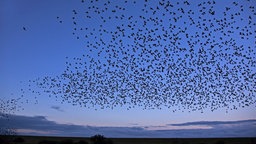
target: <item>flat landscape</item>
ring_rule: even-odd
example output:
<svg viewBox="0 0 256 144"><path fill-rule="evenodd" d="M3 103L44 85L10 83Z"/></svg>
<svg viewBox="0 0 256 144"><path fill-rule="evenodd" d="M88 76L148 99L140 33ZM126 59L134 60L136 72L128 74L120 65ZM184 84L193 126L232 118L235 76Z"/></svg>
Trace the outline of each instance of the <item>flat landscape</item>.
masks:
<svg viewBox="0 0 256 144"><path fill-rule="evenodd" d="M256 138L106 138L112 142L108 144L256 144ZM91 140L90 138L72 137L52 137L32 136L0 136L1 139L0 144L52 144L82 144L81 141L85 142L83 144L87 143L90 144L94 144ZM20 141L17 139L22 139L25 141ZM100 144L102 143L97 143Z"/></svg>

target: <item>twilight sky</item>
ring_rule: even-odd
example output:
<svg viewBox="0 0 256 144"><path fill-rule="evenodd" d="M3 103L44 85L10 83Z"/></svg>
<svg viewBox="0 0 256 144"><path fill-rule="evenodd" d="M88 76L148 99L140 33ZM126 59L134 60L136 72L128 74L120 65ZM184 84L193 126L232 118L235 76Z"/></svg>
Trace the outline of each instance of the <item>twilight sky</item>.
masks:
<svg viewBox="0 0 256 144"><path fill-rule="evenodd" d="M5 106L0 112L11 112L10 121L5 125L1 122L1 129L12 125L19 134L38 135L79 136L89 136L99 133L112 137L205 137L209 136L238 137L256 136L255 122L256 118L255 103L256 75L256 22L255 0L241 1L178 1L130 1L99 1L77 0L71 1L51 0L0 0L0 7L0 104ZM16 99L17 109L11 111L11 106L4 103L12 99ZM0 121L4 121L2 116Z"/></svg>

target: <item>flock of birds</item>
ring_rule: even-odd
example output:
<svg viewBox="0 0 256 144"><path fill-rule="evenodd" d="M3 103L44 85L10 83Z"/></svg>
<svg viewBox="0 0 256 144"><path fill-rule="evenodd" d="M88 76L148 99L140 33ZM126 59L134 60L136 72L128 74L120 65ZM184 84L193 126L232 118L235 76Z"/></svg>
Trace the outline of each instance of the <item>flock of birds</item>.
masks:
<svg viewBox="0 0 256 144"><path fill-rule="evenodd" d="M231 110L255 104L256 100L256 19L255 0L224 2L228 5L223 5L221 0L180 1L158 0L131 1L125 0L110 0L106 1L96 0L81 0L78 8L72 11L72 19L64 16L57 16L57 20L60 24L73 23L72 33L77 41L85 44L83 56L73 58L67 57L65 70L59 76L48 76L29 81L29 86L35 85L37 89L29 88L29 91L38 95L43 93L62 101L88 108L112 108L124 106L130 109L137 106L146 109L151 109L168 107L174 111L181 110L195 111L209 109L213 111L220 108Z"/></svg>
<svg viewBox="0 0 256 144"><path fill-rule="evenodd" d="M0 128L0 135L12 135L16 134L16 132L14 128L10 125L7 125L10 123L8 123L11 119L10 117L16 110L20 108L20 106L19 108L17 104L19 100L20 99L7 99L9 100L4 99L0 99L0 123L2 123L1 127ZM2 128L3 124L5 124L4 127L3 126Z"/></svg>

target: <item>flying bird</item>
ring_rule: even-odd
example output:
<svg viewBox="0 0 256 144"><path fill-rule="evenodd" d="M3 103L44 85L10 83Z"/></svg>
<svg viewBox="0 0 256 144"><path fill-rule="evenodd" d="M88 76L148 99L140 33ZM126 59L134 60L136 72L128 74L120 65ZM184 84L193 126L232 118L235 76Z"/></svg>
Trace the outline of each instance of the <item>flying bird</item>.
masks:
<svg viewBox="0 0 256 144"><path fill-rule="evenodd" d="M255 26L256 16L253 2L247 1L246 4L238 2L228 2L228 7L214 0L195 2L186 1L172 2L163 0L134 2L122 1L117 5L114 1L110 0L102 4L97 1L81 1L81 5L72 11L70 20L72 35L80 41L85 43L84 52L81 57L67 58L65 70L58 76L47 76L29 82L30 85L35 85L51 97L65 101L73 105L79 105L86 108L92 107L111 108L122 106L129 108L140 107L146 109L160 109L164 107L173 108L173 111L203 111L207 109L216 110L222 108L229 110L235 110L240 107L255 105L256 101L255 93L256 67L255 63L256 55L256 49L254 45L249 44L248 40L255 42ZM40 94L31 88L29 91ZM60 17L56 17L60 23ZM196 7L190 10L189 7ZM131 13L134 9L137 12Z"/></svg>

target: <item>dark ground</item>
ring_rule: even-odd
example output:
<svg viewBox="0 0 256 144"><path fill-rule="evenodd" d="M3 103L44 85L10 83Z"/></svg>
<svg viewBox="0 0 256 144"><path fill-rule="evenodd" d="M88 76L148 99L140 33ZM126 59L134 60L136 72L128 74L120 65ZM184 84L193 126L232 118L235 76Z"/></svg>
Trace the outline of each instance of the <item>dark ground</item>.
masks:
<svg viewBox="0 0 256 144"><path fill-rule="evenodd" d="M107 138L112 141L113 144L256 144L256 137L254 138ZM90 138L67 137L50 137L30 136L0 136L0 144L41 144L47 144L48 141L50 143L48 144L53 144L50 142L53 142L57 144L64 144L62 143L69 144L80 144L77 142L81 141L88 142L88 144L93 144L93 143L90 139ZM44 141L47 143L42 143L42 141Z"/></svg>

